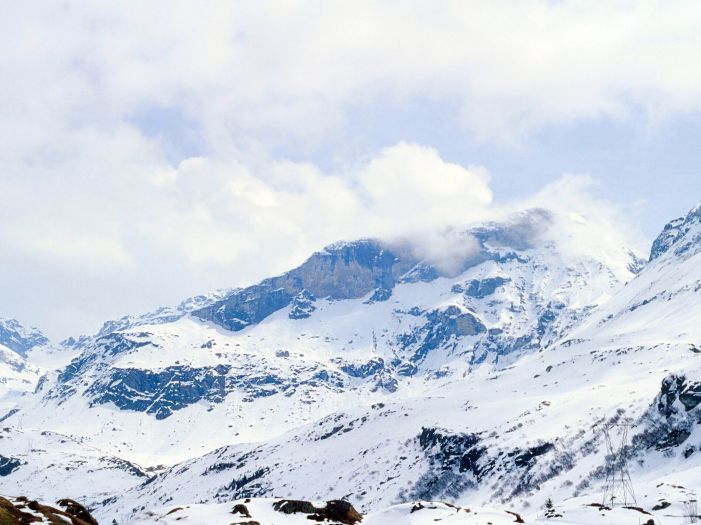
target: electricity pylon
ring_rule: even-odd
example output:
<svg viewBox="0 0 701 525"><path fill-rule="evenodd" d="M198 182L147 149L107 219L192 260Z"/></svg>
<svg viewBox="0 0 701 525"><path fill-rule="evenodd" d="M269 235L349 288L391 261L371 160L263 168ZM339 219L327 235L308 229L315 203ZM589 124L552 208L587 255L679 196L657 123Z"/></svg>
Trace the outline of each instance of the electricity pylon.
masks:
<svg viewBox="0 0 701 525"><path fill-rule="evenodd" d="M624 506L637 504L627 463L626 449L628 445L628 431L632 424L625 422L604 424L603 431L607 449L606 460L606 481L603 498L603 504L613 506L617 504Z"/></svg>

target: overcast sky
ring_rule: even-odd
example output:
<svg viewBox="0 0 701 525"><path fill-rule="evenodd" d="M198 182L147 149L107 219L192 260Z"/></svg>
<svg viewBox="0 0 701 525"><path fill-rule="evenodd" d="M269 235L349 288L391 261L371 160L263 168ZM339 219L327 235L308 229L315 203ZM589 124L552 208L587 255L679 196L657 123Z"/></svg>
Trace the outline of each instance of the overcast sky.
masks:
<svg viewBox="0 0 701 525"><path fill-rule="evenodd" d="M526 203L564 205L619 223L632 244L649 242L664 224L701 200L701 30L701 2L691 1L422 1L120 2L6 2L0 20L0 315L36 325L55 338L95 331L105 319L143 311L213 289L245 284L289 268L328 242L362 236L386 236L468 223ZM599 234L606 236L617 225L607 225Z"/></svg>

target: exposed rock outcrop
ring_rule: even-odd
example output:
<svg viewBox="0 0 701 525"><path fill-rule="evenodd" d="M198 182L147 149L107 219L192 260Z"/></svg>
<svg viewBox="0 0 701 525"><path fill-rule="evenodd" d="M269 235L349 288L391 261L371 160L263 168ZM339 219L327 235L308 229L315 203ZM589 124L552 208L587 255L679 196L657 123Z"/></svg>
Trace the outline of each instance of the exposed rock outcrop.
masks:
<svg viewBox="0 0 701 525"><path fill-rule="evenodd" d="M306 514L308 519L315 521L329 521L333 523L340 523L346 525L353 525L359 522L363 519L361 514L348 502L343 500L336 500L328 501L324 507L318 507L308 501L283 499L274 503L273 508L277 511L286 514L292 514L299 513Z"/></svg>
<svg viewBox="0 0 701 525"><path fill-rule="evenodd" d="M256 323L298 299L306 305L307 311L311 296L317 298L346 299L360 298L376 289L391 290L401 276L418 262L405 254L398 254L375 240L361 240L350 243L339 243L314 254L299 267L280 276L264 280L260 284L236 291L225 298L207 307L193 312L194 316L206 321L211 321L234 332ZM294 316L305 313L300 305L295 304L292 311Z"/></svg>
<svg viewBox="0 0 701 525"><path fill-rule="evenodd" d="M76 525L98 525L98 523L85 507L75 501L66 499L59 500L58 504L66 510L61 510L23 497L9 498L0 497L0 524L5 525L27 525L33 523L67 524Z"/></svg>

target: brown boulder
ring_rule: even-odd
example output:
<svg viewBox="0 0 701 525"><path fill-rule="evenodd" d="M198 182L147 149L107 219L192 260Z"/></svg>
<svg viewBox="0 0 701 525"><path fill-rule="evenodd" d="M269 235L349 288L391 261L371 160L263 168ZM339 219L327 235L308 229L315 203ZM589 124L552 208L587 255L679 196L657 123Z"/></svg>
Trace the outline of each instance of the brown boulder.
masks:
<svg viewBox="0 0 701 525"><path fill-rule="evenodd" d="M349 502L342 500L336 500L328 501L324 507L317 507L308 501L296 500L278 500L273 505L274 510L287 514L300 513L307 514L308 519L314 521L329 521L346 525L354 525L362 520L362 516Z"/></svg>
<svg viewBox="0 0 701 525"><path fill-rule="evenodd" d="M62 499L57 502L59 506L64 508L66 513L73 517L77 518L90 525L98 525L98 523L85 507L73 500L69 499Z"/></svg>

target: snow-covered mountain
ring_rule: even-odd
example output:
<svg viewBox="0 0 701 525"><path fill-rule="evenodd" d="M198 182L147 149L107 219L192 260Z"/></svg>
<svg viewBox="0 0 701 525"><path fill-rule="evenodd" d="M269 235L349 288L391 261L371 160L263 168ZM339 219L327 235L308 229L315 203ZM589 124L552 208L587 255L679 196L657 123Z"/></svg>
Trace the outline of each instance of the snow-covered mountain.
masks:
<svg viewBox="0 0 701 525"><path fill-rule="evenodd" d="M604 509L581 511L583 503L601 502L601 486L606 475L603 423L627 420L633 425L628 453L638 506L649 511L657 507L681 510L693 497L701 467L701 361L701 312L695 308L701 285L701 213L698 208L667 226L653 245L649 263L643 266L626 246L613 253L573 251L557 231L564 219L542 210L527 211L504 222L478 225L453 238L461 257L447 265L406 243L367 240L331 245L290 272L250 287L204 296L175 308L105 324L98 335L66 341L64 347L78 355L66 366L46 373L35 393L21 396L4 420L3 458L14 463L2 479L18 492L49 499L70 496L48 481L48 464L64 470L69 488L80 493L100 517L125 523L191 504L209 503L212 509L191 508L196 515L244 498L300 498L316 501L347 498L362 512L376 513L404 502L443 499L467 507L486 506L517 512L533 521L542 519L540 505L550 496L561 508L563 523L617 522ZM111 477L120 482L110 494Z"/></svg>
<svg viewBox="0 0 701 525"><path fill-rule="evenodd" d="M40 330L34 327L26 327L14 319L8 319L0 318L0 344L8 349L13 351L21 356L26 357L29 351L38 346L46 345L49 341Z"/></svg>
<svg viewBox="0 0 701 525"><path fill-rule="evenodd" d="M443 353L442 362L448 373L416 388L407 396L387 396L384 400L341 410L263 443L233 445L173 467L114 503L119 509L125 502L138 512L157 501L163 504L200 501L229 501L236 498L270 496L324 499L333 494L349 498L363 510L383 508L399 501L442 498L465 504L509 503L521 511L547 495L559 501L598 501L606 472L602 424L627 418L635 425L628 452L639 505L648 509L664 504L678 507L693 499L701 463L698 452L701 388L697 346L701 313L694 308L699 287L699 212L693 211L684 219L673 223L681 232L661 250L662 241L655 242L650 264L576 326L562 331L548 344L503 363L498 350L489 362L475 367L474 353Z"/></svg>
<svg viewBox="0 0 701 525"><path fill-rule="evenodd" d="M343 408L414 396L469 373L482 364L501 366L546 347L632 276L629 268L635 262L623 248L617 261L601 260L567 254L546 235L556 218L541 210L532 210L505 223L480 225L455 238L455 242L474 245L450 270L415 257L410 247L371 240L335 244L311 256L301 267L251 287L204 297L173 310L107 323L97 335L66 343L81 352L68 366L43 378L36 395L22 404L16 417L23 417L25 426L78 437L105 451L148 466L173 463L222 446L268 439ZM83 422L77 435L74 422L78 413Z"/></svg>
<svg viewBox="0 0 701 525"><path fill-rule="evenodd" d="M0 319L0 422L4 415L18 403L18 399L34 391L38 384L43 374L47 371L65 366L76 354L75 350L65 346L53 344L38 328L25 326L15 319Z"/></svg>

